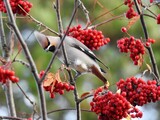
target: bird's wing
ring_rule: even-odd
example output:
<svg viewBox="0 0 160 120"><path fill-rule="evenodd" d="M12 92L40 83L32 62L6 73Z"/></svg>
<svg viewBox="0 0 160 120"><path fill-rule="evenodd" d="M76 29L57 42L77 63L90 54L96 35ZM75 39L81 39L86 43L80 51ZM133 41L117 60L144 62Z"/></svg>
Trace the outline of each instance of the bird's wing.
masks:
<svg viewBox="0 0 160 120"><path fill-rule="evenodd" d="M68 38L71 38L66 40L70 40L70 42L68 41L69 42L65 41L66 42L70 44L70 46L71 46L81 51L86 54L92 59L95 61L97 61L104 65L108 70L108 66L105 65L101 60L97 58L95 54L86 46L82 43L76 39L71 37Z"/></svg>

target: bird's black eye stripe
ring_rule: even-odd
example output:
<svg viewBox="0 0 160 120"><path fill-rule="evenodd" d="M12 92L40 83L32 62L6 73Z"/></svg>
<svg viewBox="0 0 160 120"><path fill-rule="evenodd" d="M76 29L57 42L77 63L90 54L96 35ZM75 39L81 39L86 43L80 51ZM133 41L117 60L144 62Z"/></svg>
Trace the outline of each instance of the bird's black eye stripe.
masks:
<svg viewBox="0 0 160 120"><path fill-rule="evenodd" d="M55 46L50 46L49 49L49 51L54 52L55 50Z"/></svg>

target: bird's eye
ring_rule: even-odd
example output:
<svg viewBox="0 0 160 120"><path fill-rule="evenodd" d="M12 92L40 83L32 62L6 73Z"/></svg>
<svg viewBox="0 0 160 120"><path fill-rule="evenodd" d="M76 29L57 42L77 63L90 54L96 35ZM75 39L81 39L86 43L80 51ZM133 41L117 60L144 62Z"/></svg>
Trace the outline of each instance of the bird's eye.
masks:
<svg viewBox="0 0 160 120"><path fill-rule="evenodd" d="M49 49L50 52L54 52L55 50L55 46L50 46Z"/></svg>

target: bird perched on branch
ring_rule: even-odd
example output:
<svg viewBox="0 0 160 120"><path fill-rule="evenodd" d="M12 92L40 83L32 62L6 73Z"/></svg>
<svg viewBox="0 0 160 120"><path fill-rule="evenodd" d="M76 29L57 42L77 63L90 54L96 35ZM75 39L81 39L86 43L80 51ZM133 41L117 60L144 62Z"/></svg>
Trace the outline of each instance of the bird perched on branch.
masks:
<svg viewBox="0 0 160 120"><path fill-rule="evenodd" d="M106 84L107 80L104 76L103 73L107 73L101 68L100 67L97 62L101 63L102 64L107 68L107 67L102 61L98 59L94 53L87 47L82 43L76 39L72 37L68 36L66 36L64 40L65 48L68 60L69 66L71 68L77 72L76 76L78 76L84 73L88 73L87 72L91 73L95 75ZM49 51L54 53L56 49L57 49L61 42L61 41L60 37L51 36L47 36L39 32L35 31L34 33L36 37L36 38L41 46L44 50ZM58 51L57 56L59 60L63 63L65 63L64 54L63 56L62 46Z"/></svg>

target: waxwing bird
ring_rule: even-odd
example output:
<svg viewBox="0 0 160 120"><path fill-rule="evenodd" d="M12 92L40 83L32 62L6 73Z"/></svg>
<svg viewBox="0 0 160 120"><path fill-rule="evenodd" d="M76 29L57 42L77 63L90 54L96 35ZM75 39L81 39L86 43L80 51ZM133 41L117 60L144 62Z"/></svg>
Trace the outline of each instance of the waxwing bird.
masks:
<svg viewBox="0 0 160 120"><path fill-rule="evenodd" d="M67 56L68 57L69 67L76 71L78 75L89 72L95 75L106 84L107 80L104 76L104 75L102 74L106 72L101 68L100 67L97 62L99 62L105 66L107 69L107 66L100 61L91 50L82 43L76 39L72 37L68 36L66 36L64 40L65 47ZM44 50L49 51L54 53L54 52L58 47L61 42L60 37L51 36L47 36L39 32L35 31L34 33L37 40L41 46ZM58 51L57 56L59 60L63 63L65 63L64 54L63 56L62 46Z"/></svg>

